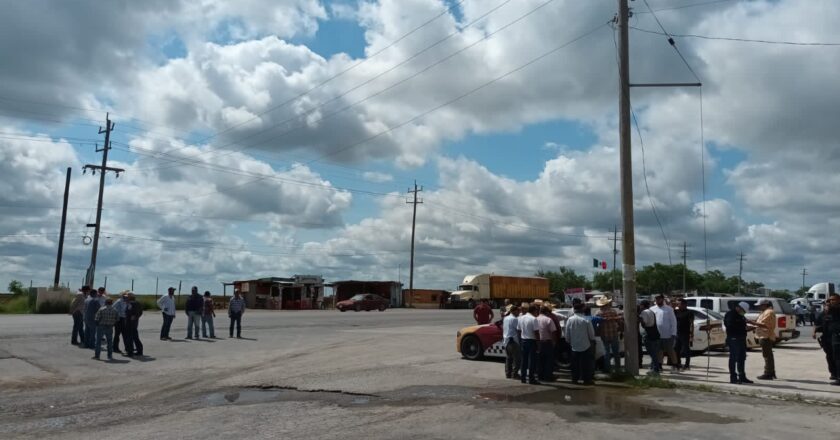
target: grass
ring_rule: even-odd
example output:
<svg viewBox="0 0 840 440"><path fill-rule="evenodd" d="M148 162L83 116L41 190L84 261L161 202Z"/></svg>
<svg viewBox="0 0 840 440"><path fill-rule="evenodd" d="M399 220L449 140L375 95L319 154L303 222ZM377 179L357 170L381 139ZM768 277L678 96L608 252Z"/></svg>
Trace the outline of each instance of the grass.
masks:
<svg viewBox="0 0 840 440"><path fill-rule="evenodd" d="M70 303L66 301L45 301L40 304L38 308L37 313L42 314L64 314L69 313Z"/></svg>
<svg viewBox="0 0 840 440"><path fill-rule="evenodd" d="M23 314L30 313L31 311L30 301L27 295L16 295L11 299L4 303L0 303L0 313L9 314Z"/></svg>

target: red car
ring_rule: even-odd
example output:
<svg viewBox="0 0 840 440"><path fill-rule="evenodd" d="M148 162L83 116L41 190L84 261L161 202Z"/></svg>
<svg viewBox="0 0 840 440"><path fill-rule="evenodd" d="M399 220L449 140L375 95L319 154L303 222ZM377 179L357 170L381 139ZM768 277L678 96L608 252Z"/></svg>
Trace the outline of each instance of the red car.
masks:
<svg viewBox="0 0 840 440"><path fill-rule="evenodd" d="M386 299L377 295L371 294L358 294L348 299L337 303L336 307L339 311L344 312L348 310L352 310L359 311L363 310L367 311L376 310L383 311L389 306L389 301Z"/></svg>

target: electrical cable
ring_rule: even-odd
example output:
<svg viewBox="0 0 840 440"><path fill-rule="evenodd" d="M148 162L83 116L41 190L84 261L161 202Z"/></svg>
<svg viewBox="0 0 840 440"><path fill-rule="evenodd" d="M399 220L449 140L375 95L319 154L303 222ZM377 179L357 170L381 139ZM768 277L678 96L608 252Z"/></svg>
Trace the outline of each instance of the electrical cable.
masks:
<svg viewBox="0 0 840 440"><path fill-rule="evenodd" d="M311 125L331 118L385 93L417 77L481 43L488 41L491 37L503 31L536 12L554 0L548 0L510 22L484 35L478 40L455 51L420 70L374 93L332 112L324 114L313 120L309 120L301 124L271 136L246 145L240 145L236 148L216 154L214 158L225 156L261 145L280 138ZM420 54L450 38L455 35L459 35L463 28L446 36L400 63L372 78L300 114L295 115L237 141L213 147L199 155L205 155L213 153L272 130L288 123L300 120L323 108L328 104L371 82L389 72L403 65ZM508 2L508 0L464 26L469 26L481 20ZM144 171L171 168L178 165L155 167L140 169ZM169 153L190 147L187 145L165 152Z"/></svg>
<svg viewBox="0 0 840 440"><path fill-rule="evenodd" d="M713 0L704 2L689 4L680 6L659 8L651 11L639 11L634 14L645 14L664 11L680 10L683 9L709 5L715 4L726 3L734 1L735 0Z"/></svg>
<svg viewBox="0 0 840 440"><path fill-rule="evenodd" d="M352 70L389 49L412 34L453 10L462 4L465 0L460 0L451 6L435 16L404 34L381 49L367 56L358 62L342 70L303 92L276 105L264 111L245 121L235 124L215 133L201 139L197 143L202 143L234 129L258 119L262 116L286 106L320 88L337 78ZM274 128L270 127L238 141L239 142ZM165 151L163 154L167 154L186 147L180 147L175 149ZM389 71L410 60L419 53L388 70ZM438 44L444 40L442 40L428 47L420 52L421 53ZM511 0L506 0L503 3L491 10L491 12L497 9Z"/></svg>
<svg viewBox="0 0 840 440"><path fill-rule="evenodd" d="M664 27L656 14L653 10L649 5L647 0L643 0L643 1L651 13L656 22L659 26L662 31L668 38L668 42L682 60L683 62L698 82L702 83L702 81L694 70L689 63L677 46L672 36Z"/></svg>
<svg viewBox="0 0 840 440"><path fill-rule="evenodd" d="M798 42L778 40L754 39L731 37L725 37L690 34L670 34L642 28L630 26L634 30L646 33L679 38L693 38L709 40L716 40L738 42L763 44L778 45L822 47L833 47L840 46L840 43L834 42Z"/></svg>

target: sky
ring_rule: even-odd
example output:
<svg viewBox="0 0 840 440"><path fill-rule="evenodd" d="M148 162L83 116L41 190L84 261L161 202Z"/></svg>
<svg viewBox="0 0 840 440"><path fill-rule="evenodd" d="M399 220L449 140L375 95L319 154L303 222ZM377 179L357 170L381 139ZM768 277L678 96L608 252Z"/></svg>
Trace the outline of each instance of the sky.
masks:
<svg viewBox="0 0 840 440"><path fill-rule="evenodd" d="M0 206L0 284L14 279L44 287L53 281L66 168L72 173L61 282L78 288L88 267L99 177L81 171L85 164L100 164L106 112L114 123L108 166L126 169L119 177L107 174L96 282L112 289L151 293L179 283L220 294L223 282L268 276L321 275L328 281L351 279L408 281L412 215L409 188L421 187L416 219L415 288L454 289L466 275L480 273L524 275L565 266L592 277L592 259L612 261L613 227L621 225L618 140L618 81L613 0L263 0L35 1L0 1ZM630 58L631 83L702 82L702 87L636 88L631 93L635 117L632 158L637 266L680 261L683 242L687 244L689 269L738 275L738 254L745 254L743 277L779 289L797 289L807 268L806 284L837 280L840 162L836 123L840 108L840 28L840 2L829 0L638 0L631 3ZM660 33L674 33L677 52Z"/></svg>

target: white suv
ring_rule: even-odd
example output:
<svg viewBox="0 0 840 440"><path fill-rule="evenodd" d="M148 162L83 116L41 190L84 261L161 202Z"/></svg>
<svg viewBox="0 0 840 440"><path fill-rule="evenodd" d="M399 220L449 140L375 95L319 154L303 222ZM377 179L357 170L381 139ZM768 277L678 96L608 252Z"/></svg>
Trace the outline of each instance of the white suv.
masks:
<svg viewBox="0 0 840 440"><path fill-rule="evenodd" d="M759 316L760 311L756 304L759 299L768 299L771 303L777 318L777 322L776 335L779 342L788 340L798 338L800 333L796 328L796 317L793 309L790 304L778 298L744 297L717 297L704 296L700 297L686 297L687 302L689 307L699 307L715 311L721 314L725 314L732 307L736 304L743 301L749 304L749 308L746 315L748 319L754 320Z"/></svg>

